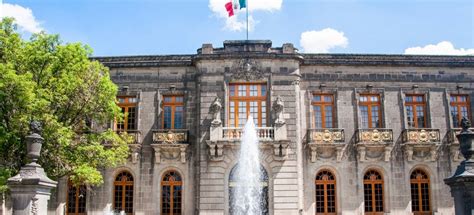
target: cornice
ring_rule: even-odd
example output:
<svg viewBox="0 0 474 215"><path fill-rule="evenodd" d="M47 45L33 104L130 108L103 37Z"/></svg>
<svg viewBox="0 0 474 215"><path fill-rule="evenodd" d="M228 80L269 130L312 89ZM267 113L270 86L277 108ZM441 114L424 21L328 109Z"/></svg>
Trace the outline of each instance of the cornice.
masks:
<svg viewBox="0 0 474 215"><path fill-rule="evenodd" d="M443 56L421 55L393 55L371 54L289 54L273 53L251 52L234 52L232 53L206 54L188 55L154 55L130 56L91 57L91 60L97 60L111 68L136 67L148 67L193 66L196 62L206 60L235 59L249 58L262 59L298 60L304 66L319 65L342 66L403 66L426 67L461 67L474 68L474 56Z"/></svg>

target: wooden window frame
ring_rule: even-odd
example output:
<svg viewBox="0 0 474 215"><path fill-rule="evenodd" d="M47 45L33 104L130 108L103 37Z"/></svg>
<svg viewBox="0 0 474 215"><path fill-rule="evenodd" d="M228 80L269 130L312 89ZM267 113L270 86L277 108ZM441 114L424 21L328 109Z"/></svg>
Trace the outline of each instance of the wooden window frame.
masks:
<svg viewBox="0 0 474 215"><path fill-rule="evenodd" d="M175 119L176 107L183 107L182 126L183 127L179 129L181 129L185 127L185 112L184 107L185 109L184 103L184 95L182 94L176 94L174 95L163 95L162 110L163 110L162 114L161 127L163 129L176 129L175 126ZM169 128L165 128L165 107L171 107L171 127ZM176 99L177 97L181 97L183 100L182 102L177 102ZM166 102L164 98L170 97L172 101L170 102Z"/></svg>
<svg viewBox="0 0 474 215"><path fill-rule="evenodd" d="M417 186L418 192L418 203L419 203L417 211L413 211L413 205L412 207L412 211L414 215L427 215L432 214L431 201L431 193L430 189L431 189L429 176L426 172L426 171L419 169L414 169L410 175L410 187L413 185ZM427 184L428 196L428 206L429 210L424 212L423 208L424 204L423 203L423 199L422 184ZM420 172L426 176L426 178L421 178L417 177L415 178L411 177L419 172ZM410 189L411 195L414 190L410 188ZM414 202L413 200L412 198L412 202ZM411 197L413 197L412 194Z"/></svg>
<svg viewBox="0 0 474 215"><path fill-rule="evenodd" d="M450 94L449 97L449 112L451 117L454 117L451 110L453 106L457 107L458 111L456 118L458 119L458 125L455 125L453 119L453 127L456 128L460 128L461 126L460 124L462 119L462 115L460 109L460 107L466 107L467 111L468 119L471 120L470 97L468 94L458 93L460 94ZM460 99L460 97L466 97L466 101L465 102L459 101ZM453 96L454 97L456 98L454 102L450 100Z"/></svg>
<svg viewBox="0 0 474 215"><path fill-rule="evenodd" d="M233 127L239 127L239 102L246 102L246 115L247 117L251 114L250 109L250 102L257 102L258 108L257 106L258 112L258 118L256 122L257 127L261 127L265 123L266 127L268 123L268 100L267 102L268 94L268 87L266 83L262 82L249 82L251 83L245 82L246 83L238 82L234 82L229 84L229 88L228 95L229 100L228 117L228 126ZM246 96L238 96L238 86L246 86ZM250 96L250 88L251 84L257 86L257 96ZM265 114L266 114L264 123L263 119L262 106L262 102L265 102L265 110L266 108ZM230 103L234 101L234 113L230 112ZM234 116L234 124L230 124L230 116L233 114ZM231 87L234 87L234 96L231 96L230 91L231 93ZM266 87L265 88L265 96L262 95L262 86Z"/></svg>
<svg viewBox="0 0 474 215"><path fill-rule="evenodd" d="M166 171L161 179L161 194L160 198L161 200L160 202L161 214L166 215L178 215L178 214L173 213L174 207L174 187L177 186L181 186L181 188L183 188L183 183L181 174L179 172L172 170L168 171ZM165 186L169 186L170 188L170 213L164 213L163 210L163 187ZM179 176L181 180L179 181L164 181L164 178L171 172ZM183 214L183 210L184 208L182 207L183 201L183 193L184 189L182 189L181 190L181 208L180 206L181 211L180 215Z"/></svg>
<svg viewBox="0 0 474 215"><path fill-rule="evenodd" d="M123 108L125 109L123 113L124 114L123 121L123 129L119 129L118 126L119 123L115 120L114 123L114 130L120 132L134 131L137 130L138 126L137 120L138 112L138 98L135 96L117 96L117 104L121 109ZM129 109L133 107L134 109L135 107L135 118L133 121L135 129L128 129L128 125L129 125L128 121L128 117ZM125 102L121 103L120 104L119 99L125 99ZM131 99L135 99L136 101L137 102L132 102L128 101Z"/></svg>
<svg viewBox="0 0 474 215"><path fill-rule="evenodd" d="M84 213L80 213L78 212L79 208L79 196L81 192L81 187L85 187L84 185L74 186L71 181L68 180L67 184L66 201L66 211L65 209L66 215L86 215L87 213L87 191L85 197L86 199L84 205L85 212ZM75 191L74 204L75 212L69 212L69 192L71 188L76 190Z"/></svg>
<svg viewBox="0 0 474 215"><path fill-rule="evenodd" d="M365 211L365 207L364 210L364 214L375 215L381 215L385 213L385 198L384 179L383 174L381 174L379 170L370 169L365 172L365 173L363 177L363 185L370 185L371 189L371 195L372 207L373 211ZM376 211L376 206L377 208L376 202L376 198L375 191L376 191L375 187L376 183L381 185L382 197L382 211ZM365 179L365 176L371 172L375 172L379 175L381 179ZM365 186L364 189L364 205L365 203Z"/></svg>
<svg viewBox="0 0 474 215"><path fill-rule="evenodd" d="M115 198L116 200L116 194L115 190L116 186L118 186L122 187L122 192L121 207L120 205L121 210L125 210L126 204L126 199L125 201L126 195L126 186L132 186L132 211L134 211L134 200L135 200L134 196L135 194L134 177L130 172L126 171L122 171L115 175L113 186L113 210L115 210L116 203ZM121 173L125 173L130 175L132 179L131 181L125 180L117 181L117 178ZM132 215L134 212L130 213L125 213L128 215Z"/></svg>
<svg viewBox="0 0 474 215"><path fill-rule="evenodd" d="M319 106L321 110L321 126L322 124L321 128L336 128L336 114L335 99L335 95L331 93L313 93L312 96L311 100L311 104L313 109L313 128L317 128L316 125L317 125L316 118L316 113L314 110L314 106ZM332 126L330 127L326 127L326 114L325 107L327 106L331 106L332 108ZM331 102L325 102L324 100L324 96L330 96L331 98ZM320 101L314 101L314 96L318 96L322 97Z"/></svg>
<svg viewBox="0 0 474 215"><path fill-rule="evenodd" d="M407 121L407 125L409 124L408 119L408 112L407 107L411 107L412 108L414 124L414 127L409 127L412 128L426 128L428 127L427 123L428 119L427 114L427 110L426 95L424 94L406 94L405 97L405 108L407 117L406 116ZM418 119L417 113L418 115L416 108L421 106L423 109L423 113L424 123L421 127L419 124ZM423 99L423 101L419 102L414 98L419 97L420 95ZM406 98L412 97L412 102L406 101Z"/></svg>
<svg viewBox="0 0 474 215"><path fill-rule="evenodd" d="M381 128L383 128L383 122L382 107L382 103L381 99L382 99L381 95L377 93L361 93L358 98L359 110L362 118L362 112L361 107L363 106L367 106L367 111L368 119L367 124L368 122L368 129ZM372 127L372 122L373 118L372 113L372 108L374 107L377 106L378 108L379 120L378 127ZM371 96L376 96L378 99L378 101L371 101ZM361 101L359 100L363 97L368 97L367 101Z"/></svg>
<svg viewBox="0 0 474 215"><path fill-rule="evenodd" d="M324 206L324 211L323 213L319 213L317 212L317 208L315 208L315 214L317 215L321 214L326 215L336 215L337 213L337 183L335 175L332 171L325 169L324 169L317 172L315 180L315 185L323 185ZM335 212L328 212L328 185L333 185L334 187L334 196ZM328 172L335 179L331 180L320 180L316 177L320 174L324 172ZM316 199L317 197L317 191L316 193Z"/></svg>

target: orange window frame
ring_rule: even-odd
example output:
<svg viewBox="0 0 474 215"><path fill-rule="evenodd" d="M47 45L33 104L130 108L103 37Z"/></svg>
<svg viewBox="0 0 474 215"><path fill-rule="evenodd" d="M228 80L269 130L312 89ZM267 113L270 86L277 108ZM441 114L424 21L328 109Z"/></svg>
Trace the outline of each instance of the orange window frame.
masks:
<svg viewBox="0 0 474 215"><path fill-rule="evenodd" d="M81 187L83 187L83 185L79 186L74 186L71 181L68 181L67 187L66 204L66 215L86 215L87 213L88 212L80 213L79 210L79 206L80 208L79 202L80 204L79 200L81 192ZM74 202L74 204L75 212L69 212L69 193L71 189L75 189ZM87 210L86 205L87 203L85 202L84 208L86 212Z"/></svg>
<svg viewBox="0 0 474 215"><path fill-rule="evenodd" d="M467 111L468 118L470 121L471 117L470 100L470 99L469 95L465 94L451 94L450 97L450 108L451 108L453 107L457 107L457 115L456 117L459 123L457 124L459 125L452 125L455 127L461 127L461 125L460 124L463 117L461 111L461 107L466 107ZM462 96L466 98L466 101L461 101ZM453 96L455 101L452 101ZM451 109L450 110L450 114L452 112Z"/></svg>
<svg viewBox="0 0 474 215"><path fill-rule="evenodd" d="M369 170L365 173L363 183L365 185L370 185L371 189L371 200L372 204L371 206L373 211L365 211L365 208L364 210L364 214L375 215L380 215L384 214L385 206L384 185L384 181L383 176L379 171L373 170ZM381 184L382 204L382 211L376 211L377 204L376 203L376 188L375 188L377 184ZM380 177L380 179L376 179L372 174L370 179L365 179L366 174L367 175L372 173L370 172L374 172L377 173ZM364 196L365 194L365 189L364 191ZM364 198L365 200L365 195Z"/></svg>
<svg viewBox="0 0 474 215"><path fill-rule="evenodd" d="M179 107L183 107L182 126L184 126L184 95L164 95L163 98L162 109L163 107L163 114L161 122L161 128L164 129L165 129L165 107L170 107L171 109L171 127L166 129L175 129L175 124L176 108ZM166 101L166 98L171 98L171 101ZM181 98L183 100L181 101L177 101L177 98Z"/></svg>
<svg viewBox="0 0 474 215"><path fill-rule="evenodd" d="M167 171L163 176L161 182L162 191L161 198L161 214L166 215L181 215L182 213L176 213L173 212L175 208L174 207L174 202L175 186L181 186L181 188L183 188L183 184L182 180L178 181L174 180L169 181L165 181L164 179L169 173L173 173L179 177L180 179L182 178L180 174L178 172L174 171ZM170 206L170 213L165 213L163 210L163 187L164 187L167 186L170 188L170 198L169 196L170 202L169 201ZM178 192L181 192L180 196L181 198L181 205L182 205L182 199L183 189L182 189ZM180 208L181 212L182 212L183 208L180 205ZM169 176L174 179L176 178L171 176Z"/></svg>
<svg viewBox="0 0 474 215"><path fill-rule="evenodd" d="M137 130L137 124L136 120L138 108L137 107L138 102L137 101L138 99L134 96L118 96L117 99L117 104L123 111L124 116L123 121L119 123L115 119L114 124L114 130L119 131ZM129 125L129 116L130 110L131 108L135 108L135 115L133 121L133 125L134 129L128 129ZM119 128L119 124L122 124L123 128L123 129ZM123 98L123 102L119 102L122 100Z"/></svg>
<svg viewBox="0 0 474 215"><path fill-rule="evenodd" d="M127 186L131 186L132 188L132 195L134 195L134 180L132 175L128 172L120 172L115 178L114 182L113 203L113 208L115 211L116 205L116 187L119 186L121 187L121 204L120 206L121 210L125 210L126 208L126 188ZM127 177L123 177L122 175L122 180L118 181L115 179L121 174L125 174L129 175L132 179L133 180L127 180ZM134 196L132 196L132 212L134 209L133 202ZM125 213L128 215L134 214L132 213Z"/></svg>
<svg viewBox="0 0 474 215"><path fill-rule="evenodd" d="M378 111L379 121L376 128L382 128L382 115L381 98L380 94L360 94L359 100L359 107L362 106L367 106L368 122L367 120L368 126L368 128L375 128L371 126L374 119L373 120L372 110L374 107L378 107ZM360 97L361 99L363 97L367 97L367 101L360 101ZM373 96L377 97L377 101L372 101L372 97L375 97Z"/></svg>
<svg viewBox="0 0 474 215"><path fill-rule="evenodd" d="M427 215L432 214L431 207L431 199L430 184L430 180L428 175L426 172L419 169L415 169L412 173L410 177L410 184L416 186L418 191L417 196L418 194L418 210L414 211L411 211L416 215ZM427 207L430 209L427 211L423 210L424 204L423 197L423 193L422 184L426 184L427 186L428 203ZM419 177L423 175L425 176L425 178L421 177ZM411 192L414 192L413 188L412 190L411 188ZM414 179L413 175L416 174L416 175ZM413 203L413 198L412 201Z"/></svg>
<svg viewBox="0 0 474 215"><path fill-rule="evenodd" d="M315 184L317 185L321 185L323 186L324 204L324 213L317 213L317 209L315 214L320 215L318 214L328 215L336 215L337 213L337 191L335 175L332 172L328 170L322 170L317 173L317 177L320 174L324 174L324 172L328 172L325 174L329 174L334 178L332 179L323 178L322 180L316 177ZM333 185L334 187L334 200L335 212L328 212L329 210L328 204L329 200L328 195L328 185Z"/></svg>
<svg viewBox="0 0 474 215"><path fill-rule="evenodd" d="M321 128L327 128L326 125L326 114L325 107L330 106L332 109L332 124L330 128L334 128L335 126L336 115L335 106L335 99L333 94L326 94L314 93L313 96L311 103L313 107L313 112L315 106L319 106L321 111ZM313 119L314 119L313 126L315 128L317 127L316 116L316 112L312 113L314 114ZM324 96L329 96L332 100L329 102L324 101ZM320 96L320 101L314 101L314 96Z"/></svg>
<svg viewBox="0 0 474 215"><path fill-rule="evenodd" d="M263 117L262 108L262 102L265 102L265 108L268 109L267 101L268 89L266 83L230 83L228 88L234 87L234 97L230 93L231 90L229 88L229 101L234 103L234 113L231 112L230 108L228 108L229 119L231 114L235 115L234 116L234 124L230 124L230 120L228 120L228 125L231 127L239 127L239 102L246 102L246 115L247 117L251 114L250 109L250 102L257 102L258 118L256 122L257 126L261 126L267 122L267 116ZM257 86L257 96L250 96L250 86L253 85ZM245 86L245 96L239 96L239 86ZM262 95L262 86L265 90L265 95ZM269 113L266 109L265 114ZM262 121L264 117L265 121ZM230 102L229 105L230 107Z"/></svg>
<svg viewBox="0 0 474 215"><path fill-rule="evenodd" d="M414 124L414 128L426 128L427 126L427 119L426 100L425 95L421 94L406 94L405 99L406 100L406 98L411 97L413 101L405 101L405 106L407 107L411 107L412 109ZM423 109L423 116L424 120L423 125L420 125L418 121L418 118L417 113L418 115L417 107L422 107ZM422 101L421 102L417 101L416 100L417 97L422 97Z"/></svg>

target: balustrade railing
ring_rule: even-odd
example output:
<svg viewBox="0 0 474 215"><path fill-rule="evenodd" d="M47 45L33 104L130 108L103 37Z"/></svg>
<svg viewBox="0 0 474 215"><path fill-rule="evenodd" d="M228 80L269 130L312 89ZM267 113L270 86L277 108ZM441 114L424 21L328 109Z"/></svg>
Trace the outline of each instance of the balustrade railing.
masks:
<svg viewBox="0 0 474 215"><path fill-rule="evenodd" d="M225 140L240 140L243 134L243 128L239 127L223 127L222 130L222 139ZM257 127L257 133L259 140L264 140L262 141L269 140L274 140L274 128L272 127Z"/></svg>
<svg viewBox="0 0 474 215"><path fill-rule="evenodd" d="M157 129L152 131L153 133L153 137L152 139L154 144L171 144L184 143L188 143L188 130L186 129Z"/></svg>
<svg viewBox="0 0 474 215"><path fill-rule="evenodd" d="M141 136L141 132L138 130L126 130L124 131L120 130L115 131L120 134L121 133L126 133L132 137L133 141L132 140L131 144L139 144L139 143Z"/></svg>

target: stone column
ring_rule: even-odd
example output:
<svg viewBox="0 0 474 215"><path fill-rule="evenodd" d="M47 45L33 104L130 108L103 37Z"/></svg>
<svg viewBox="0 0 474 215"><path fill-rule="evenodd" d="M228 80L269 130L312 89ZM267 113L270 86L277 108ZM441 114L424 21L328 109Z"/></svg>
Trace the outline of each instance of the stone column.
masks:
<svg viewBox="0 0 474 215"><path fill-rule="evenodd" d="M455 215L470 215L474 214L474 145L474 132L469 130L471 123L466 119L468 118L463 118L461 122L463 128L461 132L457 137L459 139L461 152L465 159L457 168L453 176L444 180L447 185L451 187L451 194L454 199L455 209Z"/></svg>
<svg viewBox="0 0 474 215"><path fill-rule="evenodd" d="M43 168L38 164L36 162L40 156L41 146L44 140L40 135L41 129L41 125L37 122L31 122L30 127L32 133L26 137L27 147L27 156L32 162L22 167L18 175L8 179L7 184L11 192L13 215L43 215L47 214L47 207L52 188L56 187L57 183L46 176Z"/></svg>

